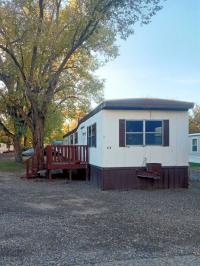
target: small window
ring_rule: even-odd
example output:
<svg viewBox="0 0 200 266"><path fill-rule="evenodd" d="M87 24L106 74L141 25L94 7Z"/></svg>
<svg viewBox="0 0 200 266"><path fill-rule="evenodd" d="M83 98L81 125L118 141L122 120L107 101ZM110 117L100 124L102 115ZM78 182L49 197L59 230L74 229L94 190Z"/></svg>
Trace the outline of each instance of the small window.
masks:
<svg viewBox="0 0 200 266"><path fill-rule="evenodd" d="M198 141L195 137L195 139L192 139L192 152L197 152L198 150Z"/></svg>
<svg viewBox="0 0 200 266"><path fill-rule="evenodd" d="M87 143L89 147L96 147L96 123L92 125L88 127L87 128Z"/></svg>
<svg viewBox="0 0 200 266"><path fill-rule="evenodd" d="M73 145L73 134L71 134L70 137L70 145Z"/></svg>
<svg viewBox="0 0 200 266"><path fill-rule="evenodd" d="M126 145L143 145L143 121L126 121Z"/></svg>
<svg viewBox="0 0 200 266"><path fill-rule="evenodd" d="M163 136L162 130L163 132L162 127L163 129L162 121L145 121L145 144L148 145L162 145L163 140L162 139L162 134Z"/></svg>
<svg viewBox="0 0 200 266"><path fill-rule="evenodd" d="M75 144L78 144L78 132L75 132L74 136Z"/></svg>

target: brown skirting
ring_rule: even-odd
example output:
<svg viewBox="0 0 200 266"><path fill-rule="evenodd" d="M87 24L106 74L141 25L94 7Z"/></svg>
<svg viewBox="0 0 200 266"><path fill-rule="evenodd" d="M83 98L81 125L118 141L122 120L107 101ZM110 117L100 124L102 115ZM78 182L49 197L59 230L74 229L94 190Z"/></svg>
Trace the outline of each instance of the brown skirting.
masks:
<svg viewBox="0 0 200 266"><path fill-rule="evenodd" d="M142 179L137 177L137 171L143 169L140 167L130 167L102 168L97 166L90 165L90 179L92 183L96 185L103 190L118 189L122 190L137 189L157 189L180 188L188 188L188 166L178 166L162 167L162 174L160 180Z"/></svg>

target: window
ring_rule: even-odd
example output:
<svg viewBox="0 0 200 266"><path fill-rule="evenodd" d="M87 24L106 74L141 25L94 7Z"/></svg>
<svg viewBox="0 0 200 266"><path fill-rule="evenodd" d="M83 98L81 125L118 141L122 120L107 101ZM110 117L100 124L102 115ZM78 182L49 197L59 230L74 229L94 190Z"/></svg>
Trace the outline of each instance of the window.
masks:
<svg viewBox="0 0 200 266"><path fill-rule="evenodd" d="M162 145L163 143L163 121L155 120L131 120L133 121L127 120L126 123L126 145Z"/></svg>
<svg viewBox="0 0 200 266"><path fill-rule="evenodd" d="M78 144L78 132L75 132L74 136L75 144Z"/></svg>
<svg viewBox="0 0 200 266"><path fill-rule="evenodd" d="M148 145L162 145L162 130L163 126L162 125L162 121L145 121L145 144Z"/></svg>
<svg viewBox="0 0 200 266"><path fill-rule="evenodd" d="M87 143L89 147L96 147L96 123L92 125L88 127L87 128Z"/></svg>
<svg viewBox="0 0 200 266"><path fill-rule="evenodd" d="M70 145L73 145L73 134L71 134L70 137Z"/></svg>
<svg viewBox="0 0 200 266"><path fill-rule="evenodd" d="M143 145L143 131L144 124L143 126L143 121L126 121L126 145Z"/></svg>
<svg viewBox="0 0 200 266"><path fill-rule="evenodd" d="M69 137L70 139L69 135L66 139L66 144L69 145L70 144L70 140Z"/></svg>
<svg viewBox="0 0 200 266"><path fill-rule="evenodd" d="M198 141L195 137L193 140L192 138L192 152L197 152L198 150Z"/></svg>

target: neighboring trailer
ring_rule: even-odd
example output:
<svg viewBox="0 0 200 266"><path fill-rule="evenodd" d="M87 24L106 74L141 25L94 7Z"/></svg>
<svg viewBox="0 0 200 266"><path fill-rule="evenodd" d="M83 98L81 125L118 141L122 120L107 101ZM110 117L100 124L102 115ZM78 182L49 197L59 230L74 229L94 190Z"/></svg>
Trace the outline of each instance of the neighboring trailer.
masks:
<svg viewBox="0 0 200 266"><path fill-rule="evenodd" d="M192 103L177 101L154 99L126 99L120 100L105 101L80 121L78 127L64 136L64 144L80 144L78 145L88 144L89 148L90 180L102 189L121 189L144 188L153 188L188 187L188 109L193 107ZM142 179L138 177L138 171L144 168L147 163L158 163L162 164L162 172L159 180L149 179Z"/></svg>
<svg viewBox="0 0 200 266"><path fill-rule="evenodd" d="M14 149L13 145L8 145L5 143L0 143L0 153L9 152L10 151L14 151Z"/></svg>
<svg viewBox="0 0 200 266"><path fill-rule="evenodd" d="M189 162L196 163L200 163L200 133L192 133L194 134L189 134Z"/></svg>

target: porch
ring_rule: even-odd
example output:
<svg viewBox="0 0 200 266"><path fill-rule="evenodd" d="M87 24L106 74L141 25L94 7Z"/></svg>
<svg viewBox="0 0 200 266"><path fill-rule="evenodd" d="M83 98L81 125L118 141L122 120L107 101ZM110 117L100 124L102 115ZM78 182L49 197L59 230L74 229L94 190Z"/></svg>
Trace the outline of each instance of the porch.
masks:
<svg viewBox="0 0 200 266"><path fill-rule="evenodd" d="M61 170L69 172L69 176L70 182L72 179L72 170L85 169L85 177L88 181L88 165L89 161L88 154L88 145L48 145L42 150L37 154L35 154L29 158L25 161L26 169L26 178L30 178L38 176L41 172L45 172L46 177L50 179L52 178L52 170Z"/></svg>

